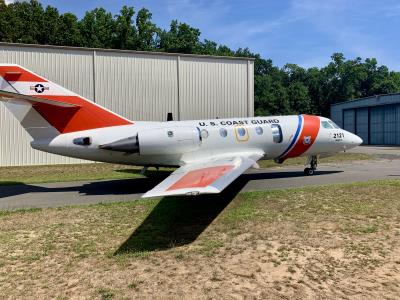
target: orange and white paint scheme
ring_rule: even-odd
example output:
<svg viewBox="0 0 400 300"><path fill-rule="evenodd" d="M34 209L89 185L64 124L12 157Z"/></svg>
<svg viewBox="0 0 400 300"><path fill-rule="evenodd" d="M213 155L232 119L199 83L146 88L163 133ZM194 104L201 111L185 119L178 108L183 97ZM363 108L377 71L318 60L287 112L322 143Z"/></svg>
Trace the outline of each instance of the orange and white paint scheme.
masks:
<svg viewBox="0 0 400 300"><path fill-rule="evenodd" d="M178 167L176 171L142 197L149 197L175 195L192 195L212 193L219 193L250 167L257 167L257 161L261 159L270 159L280 163L291 157L307 156L305 174L312 175L316 169L318 156L332 154L358 146L363 142L359 137L338 127L335 123L323 116L301 115L183 121L154 122L132 121L116 114L18 65L0 64L0 99L19 121L32 138L31 145L34 149L61 155L95 161L142 166L171 166Z"/></svg>

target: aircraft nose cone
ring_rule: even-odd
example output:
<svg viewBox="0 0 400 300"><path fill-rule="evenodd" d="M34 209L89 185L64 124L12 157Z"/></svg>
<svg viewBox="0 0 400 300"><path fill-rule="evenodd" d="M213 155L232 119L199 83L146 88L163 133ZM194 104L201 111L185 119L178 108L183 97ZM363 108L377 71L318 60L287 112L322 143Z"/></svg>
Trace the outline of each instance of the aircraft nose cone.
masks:
<svg viewBox="0 0 400 300"><path fill-rule="evenodd" d="M362 144L363 142L362 138L358 137L360 136L355 135L355 144L358 146Z"/></svg>
<svg viewBox="0 0 400 300"><path fill-rule="evenodd" d="M358 136L354 134L350 133L348 133L348 143L350 147L355 147L361 145L363 142L363 140Z"/></svg>

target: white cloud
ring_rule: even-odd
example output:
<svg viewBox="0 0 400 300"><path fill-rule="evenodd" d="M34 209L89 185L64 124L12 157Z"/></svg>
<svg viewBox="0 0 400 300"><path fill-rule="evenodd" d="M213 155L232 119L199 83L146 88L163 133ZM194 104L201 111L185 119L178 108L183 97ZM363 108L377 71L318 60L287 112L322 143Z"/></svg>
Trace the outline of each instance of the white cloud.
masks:
<svg viewBox="0 0 400 300"><path fill-rule="evenodd" d="M28 0L5 0L5 3L6 5L17 2L24 2Z"/></svg>

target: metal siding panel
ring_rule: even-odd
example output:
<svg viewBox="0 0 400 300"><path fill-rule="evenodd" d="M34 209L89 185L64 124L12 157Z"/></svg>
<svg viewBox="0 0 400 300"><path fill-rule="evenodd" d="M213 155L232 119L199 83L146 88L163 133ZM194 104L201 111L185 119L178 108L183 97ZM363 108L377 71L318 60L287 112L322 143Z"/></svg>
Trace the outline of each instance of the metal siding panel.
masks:
<svg viewBox="0 0 400 300"><path fill-rule="evenodd" d="M90 74L91 66L91 57L87 52L74 50L75 51L67 51L59 49L39 49L32 47L0 46L0 63L14 63L19 64L65 87L90 99L92 97L93 85ZM0 104L0 115L1 119L0 138L0 165L4 166L19 165L38 165L60 163L77 163L83 161L50 154L34 150L29 145L31 138L8 111L3 104Z"/></svg>
<svg viewBox="0 0 400 300"><path fill-rule="evenodd" d="M369 144L369 113L368 108L360 108L356 110L356 134L363 139L363 144Z"/></svg>
<svg viewBox="0 0 400 300"><path fill-rule="evenodd" d="M248 93L249 97L248 101L249 109L248 113L248 117L253 117L254 115L254 61L248 61L249 67L248 71L249 71L248 77L249 82L248 83Z"/></svg>
<svg viewBox="0 0 400 300"><path fill-rule="evenodd" d="M168 56L142 55L144 54L132 56L132 54L103 52L98 51L95 59L96 89L97 93L96 97L97 103L131 120L144 120L165 121L168 112L172 112L175 117L178 113L177 108L178 105L177 100L178 94L177 87L176 58Z"/></svg>
<svg viewBox="0 0 400 300"><path fill-rule="evenodd" d="M221 118L234 117L244 117L248 115L249 106L247 100L248 85L247 72L247 61L234 62L230 60L220 59L181 57L180 62L180 71L181 85L180 102L181 120L200 119L217 117Z"/></svg>
<svg viewBox="0 0 400 300"><path fill-rule="evenodd" d="M380 145L384 144L384 108L382 107L372 107L370 110L370 144L375 145Z"/></svg>
<svg viewBox="0 0 400 300"><path fill-rule="evenodd" d="M343 129L344 129L353 133L355 133L355 111L354 109L351 109L343 111Z"/></svg>

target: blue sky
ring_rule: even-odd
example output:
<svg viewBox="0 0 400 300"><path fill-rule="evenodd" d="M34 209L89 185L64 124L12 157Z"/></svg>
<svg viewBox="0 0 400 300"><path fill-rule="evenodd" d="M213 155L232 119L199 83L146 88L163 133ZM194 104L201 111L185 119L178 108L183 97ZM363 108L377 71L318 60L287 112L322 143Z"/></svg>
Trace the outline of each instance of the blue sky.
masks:
<svg viewBox="0 0 400 300"><path fill-rule="evenodd" d="M234 49L241 47L248 47L254 52L260 53L264 58L271 58L276 65L281 66L288 62L298 64L304 67L323 66L329 62L331 54L335 52L343 52L347 58L362 57L376 57L379 63L388 65L392 69L400 71L400 41L399 37L400 19L400 1L394 0L271 0L264 1L226 0L207 1L201 0L168 0L164 1L154 0L147 1L101 0L40 0L45 5L49 4L56 7L62 12L70 11L82 18L85 11L101 6L114 13L118 12L122 5L134 6L136 10L146 6L153 14L153 20L159 27L168 28L170 22L173 18L187 23L201 30L203 39L209 39L226 45Z"/></svg>

